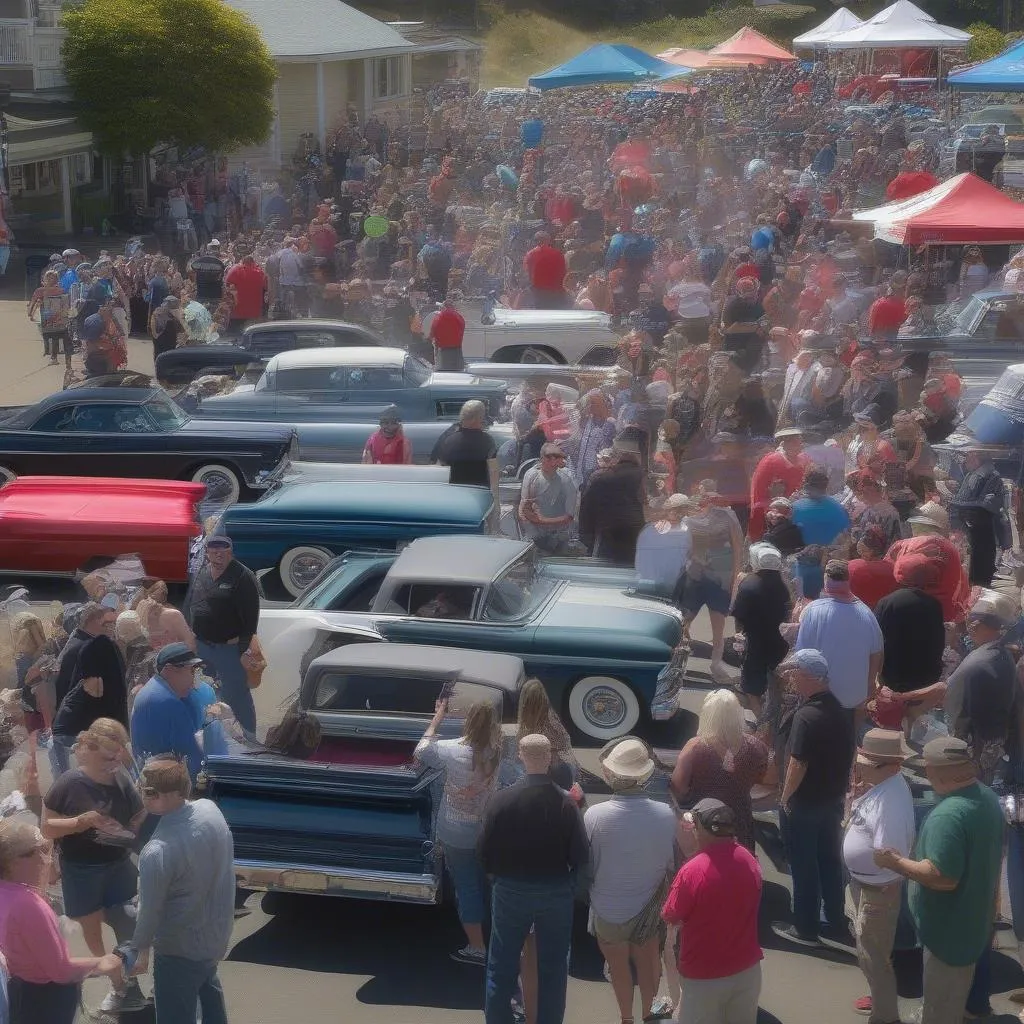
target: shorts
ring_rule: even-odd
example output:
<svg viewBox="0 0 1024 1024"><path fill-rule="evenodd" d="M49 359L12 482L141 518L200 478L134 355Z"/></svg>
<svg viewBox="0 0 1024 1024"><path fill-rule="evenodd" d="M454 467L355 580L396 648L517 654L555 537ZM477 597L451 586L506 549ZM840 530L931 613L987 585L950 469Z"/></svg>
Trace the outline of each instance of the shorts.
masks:
<svg viewBox="0 0 1024 1024"><path fill-rule="evenodd" d="M130 858L126 856L118 861L103 863L76 862L61 857L62 885L65 915L73 919L83 918L98 911L123 905L130 902L137 894L138 872Z"/></svg>
<svg viewBox="0 0 1024 1024"><path fill-rule="evenodd" d="M443 849L446 866L454 886L459 917L463 924L478 925L483 922L485 910L486 878L481 861L475 848L463 848L445 845Z"/></svg>
<svg viewBox="0 0 1024 1024"><path fill-rule="evenodd" d="M62 349L66 359L70 361L73 348L72 339L68 330L57 332L47 332L42 335L44 355L56 357L61 354Z"/></svg>
<svg viewBox="0 0 1024 1024"><path fill-rule="evenodd" d="M702 576L695 579L688 577L683 588L681 603L684 611L695 615L706 605L709 612L728 615L731 605L731 596L728 590L715 578L708 576Z"/></svg>

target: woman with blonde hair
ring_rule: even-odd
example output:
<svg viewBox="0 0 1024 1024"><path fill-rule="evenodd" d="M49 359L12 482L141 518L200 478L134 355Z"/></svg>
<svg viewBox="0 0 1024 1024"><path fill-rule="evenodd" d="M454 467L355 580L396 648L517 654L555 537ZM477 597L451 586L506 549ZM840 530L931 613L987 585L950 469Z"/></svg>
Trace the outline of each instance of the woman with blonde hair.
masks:
<svg viewBox="0 0 1024 1024"><path fill-rule="evenodd" d="M81 958L72 957L56 916L43 895L49 882L51 863L51 845L36 826L22 815L0 820L0 949L4 951L10 976L8 985L10 1024L73 1024L79 1007L81 981L94 972L113 978L121 977L122 960L114 954Z"/></svg>
<svg viewBox="0 0 1024 1024"><path fill-rule="evenodd" d="M460 920L467 938L467 945L451 954L453 960L484 967L487 959L482 927L485 907L486 880L476 847L486 807L497 789L502 747L500 721L493 705L486 701L474 703L466 709L461 738L439 739L437 733L447 715L449 704L447 697L437 700L434 716L414 752L417 761L443 771L443 793L437 820L437 838L442 847L446 866L455 889Z"/></svg>
<svg viewBox="0 0 1024 1024"><path fill-rule="evenodd" d="M557 785L566 790L572 787L578 774L579 766L573 752L571 738L551 704L546 690L541 682L534 678L524 684L519 696L516 740L517 744L525 735L543 734L550 742L552 751L550 775Z"/></svg>
<svg viewBox="0 0 1024 1024"><path fill-rule="evenodd" d="M32 685L34 678L30 676L31 669L44 653L48 638L42 620L36 615L30 612L21 612L14 616L11 625L18 685L21 689L22 701L36 716L43 712L36 700ZM43 728L43 722L41 718L31 723L37 728Z"/></svg>
<svg viewBox="0 0 1024 1024"><path fill-rule="evenodd" d="M753 852L755 846L753 818L750 794L751 787L761 781L768 767L768 749L762 741L748 732L741 704L733 691L719 688L705 698L699 717L697 735L686 743L679 755L670 780L671 790L681 803L691 805L704 798L715 798L724 802L737 816L737 840Z"/></svg>
<svg viewBox="0 0 1024 1024"><path fill-rule="evenodd" d="M162 580L157 580L144 589L144 597L138 602L136 609L142 626L149 638L149 645L155 652L170 643L183 642L195 651L195 638L181 611L169 604L167 584Z"/></svg>
<svg viewBox="0 0 1024 1024"><path fill-rule="evenodd" d="M59 850L66 915L81 925L86 946L96 958L105 955L102 926L105 921L120 942L130 939L135 925L124 908L137 893L137 872L130 858L130 849L146 814L140 797L125 766L130 760L127 731L114 719L100 718L78 736L74 751L79 766L60 775L46 794L43 802L42 833L57 844ZM140 1008L146 1004L136 981L131 981L125 991L112 990L101 1004L100 1011L112 1014Z"/></svg>

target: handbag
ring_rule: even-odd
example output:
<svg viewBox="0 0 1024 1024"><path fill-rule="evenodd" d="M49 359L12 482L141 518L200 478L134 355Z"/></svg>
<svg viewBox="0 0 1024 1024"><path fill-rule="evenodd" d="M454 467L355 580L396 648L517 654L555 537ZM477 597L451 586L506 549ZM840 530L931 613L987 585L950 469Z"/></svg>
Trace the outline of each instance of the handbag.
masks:
<svg viewBox="0 0 1024 1024"><path fill-rule="evenodd" d="M267 662L257 638L254 634L247 649L239 658L246 673L247 684L250 689L257 689L261 684L263 674L267 666Z"/></svg>

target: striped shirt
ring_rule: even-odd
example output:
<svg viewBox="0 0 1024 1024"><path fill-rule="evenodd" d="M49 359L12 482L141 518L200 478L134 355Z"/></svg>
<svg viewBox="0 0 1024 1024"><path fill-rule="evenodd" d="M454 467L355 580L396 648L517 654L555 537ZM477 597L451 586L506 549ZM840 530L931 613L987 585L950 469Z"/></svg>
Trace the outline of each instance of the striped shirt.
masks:
<svg viewBox="0 0 1024 1024"><path fill-rule="evenodd" d="M593 880L590 897L595 914L610 924L624 924L640 913L675 866L674 854L677 822L672 807L649 798L644 792L615 794L608 801L589 807L584 816L584 825L590 843Z"/></svg>

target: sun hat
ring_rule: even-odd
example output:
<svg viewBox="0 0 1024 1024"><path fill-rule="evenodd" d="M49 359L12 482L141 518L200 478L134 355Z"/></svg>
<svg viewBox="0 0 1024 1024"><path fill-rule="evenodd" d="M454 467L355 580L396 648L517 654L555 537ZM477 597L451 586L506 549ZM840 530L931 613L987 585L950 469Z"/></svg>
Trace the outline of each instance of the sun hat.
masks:
<svg viewBox="0 0 1024 1024"><path fill-rule="evenodd" d="M949 767L973 764L973 760L970 749L964 740L949 736L934 738L923 746L923 759L926 766L941 767Z"/></svg>
<svg viewBox="0 0 1024 1024"><path fill-rule="evenodd" d="M908 523L930 526L945 534L949 533L950 523L948 512L937 501L924 502L912 516L908 517Z"/></svg>
<svg viewBox="0 0 1024 1024"><path fill-rule="evenodd" d="M636 738L626 736L601 755L601 764L606 773L616 778L642 784L648 781L654 773L656 763L650 756L648 747L644 742Z"/></svg>
<svg viewBox="0 0 1024 1024"><path fill-rule="evenodd" d="M223 534L215 534L206 541L207 548L214 547L219 547L233 548L233 543L231 538Z"/></svg>
<svg viewBox="0 0 1024 1024"><path fill-rule="evenodd" d="M776 440L780 440L790 437L802 437L804 432L801 427L794 426L782 428L775 432L774 437Z"/></svg>
<svg viewBox="0 0 1024 1024"><path fill-rule="evenodd" d="M780 551L772 544L765 542L758 542L751 545L749 549L749 556L753 571L766 570L782 570L782 557Z"/></svg>
<svg viewBox="0 0 1024 1024"><path fill-rule="evenodd" d="M781 510L791 514L793 510L793 503L787 497L776 497L769 503L769 509Z"/></svg>
<svg viewBox="0 0 1024 1024"><path fill-rule="evenodd" d="M1013 599L1006 595L990 589L982 589L978 598L971 607L969 613L970 617L983 617L990 618L1005 626L1012 624L1020 617L1017 606Z"/></svg>
<svg viewBox="0 0 1024 1024"><path fill-rule="evenodd" d="M546 442L540 449L540 456L554 456L565 457L565 454L558 444L550 442Z"/></svg>
<svg viewBox="0 0 1024 1024"><path fill-rule="evenodd" d="M913 756L913 752L905 743L902 731L874 728L866 732L857 751L856 759L859 763L871 765L901 763Z"/></svg>

